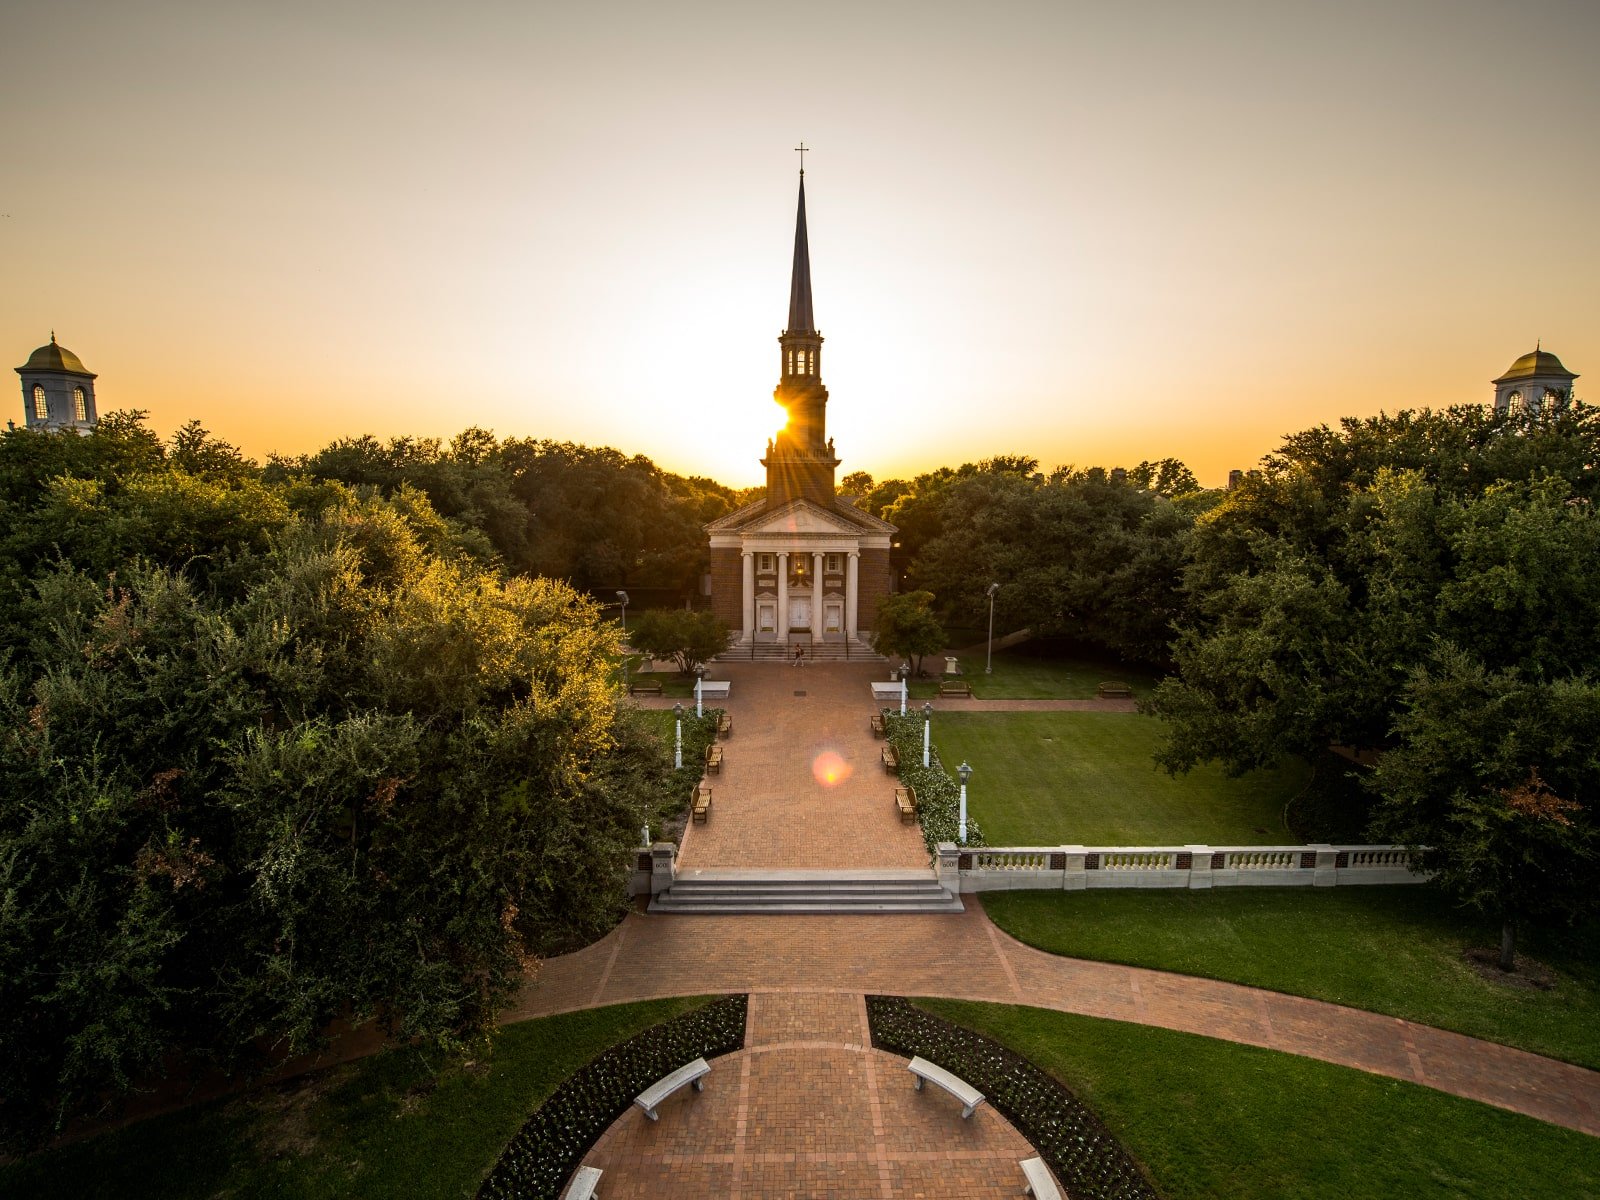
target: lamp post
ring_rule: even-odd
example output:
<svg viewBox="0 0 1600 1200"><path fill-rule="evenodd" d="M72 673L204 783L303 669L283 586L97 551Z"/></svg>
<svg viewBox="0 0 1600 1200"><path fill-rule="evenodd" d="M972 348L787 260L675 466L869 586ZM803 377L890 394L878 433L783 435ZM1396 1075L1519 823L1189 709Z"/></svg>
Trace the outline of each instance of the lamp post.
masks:
<svg viewBox="0 0 1600 1200"><path fill-rule="evenodd" d="M987 594L989 601L989 612L988 643L986 655L986 675L992 674L992 652L993 634L994 602L995 596L1000 586L997 582L992 582L987 589Z"/></svg>
<svg viewBox="0 0 1600 1200"><path fill-rule="evenodd" d="M900 695L900 716L906 715L908 685L907 681L909 674L909 664L902 664L900 671L901 694Z"/></svg>
<svg viewBox="0 0 1600 1200"><path fill-rule="evenodd" d="M619 589L616 594L621 604L621 621L624 643L626 640L626 610L629 600L627 592ZM623 662L624 670L624 684L628 684L628 659L625 647Z"/></svg>
<svg viewBox="0 0 1600 1200"><path fill-rule="evenodd" d="M681 769L683 764L682 759L682 730L683 706L681 702L675 704L673 709L675 717L675 769Z"/></svg>
<svg viewBox="0 0 1600 1200"><path fill-rule="evenodd" d="M967 839L967 784L973 769L964 760L957 769L960 784L958 837L961 844L965 846Z"/></svg>
<svg viewBox="0 0 1600 1200"><path fill-rule="evenodd" d="M698 664L695 669L696 678L695 689L695 714L698 719L703 716L702 705L702 684L706 669L703 664Z"/></svg>

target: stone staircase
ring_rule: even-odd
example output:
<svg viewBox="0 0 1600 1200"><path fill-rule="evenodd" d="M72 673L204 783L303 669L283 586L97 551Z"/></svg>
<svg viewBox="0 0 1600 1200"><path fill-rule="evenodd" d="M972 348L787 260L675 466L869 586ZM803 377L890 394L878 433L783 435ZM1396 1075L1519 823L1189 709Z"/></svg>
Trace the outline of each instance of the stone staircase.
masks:
<svg viewBox="0 0 1600 1200"><path fill-rule="evenodd" d="M960 898L942 887L931 870L794 870L709 869L681 872L670 888L651 899L650 913L709 915L749 914L932 913L957 913L965 910Z"/></svg>
<svg viewBox="0 0 1600 1200"><path fill-rule="evenodd" d="M858 638L852 638L847 642L805 643L805 662L853 662L886 663L887 659L873 651L870 646ZM711 662L789 662L793 660L793 647L780 642L738 643L713 658Z"/></svg>

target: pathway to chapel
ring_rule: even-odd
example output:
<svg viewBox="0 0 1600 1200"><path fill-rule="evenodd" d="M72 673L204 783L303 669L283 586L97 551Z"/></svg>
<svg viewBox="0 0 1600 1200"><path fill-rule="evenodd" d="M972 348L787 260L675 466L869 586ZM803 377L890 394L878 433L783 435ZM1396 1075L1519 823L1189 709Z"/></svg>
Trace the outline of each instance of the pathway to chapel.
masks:
<svg viewBox="0 0 1600 1200"><path fill-rule="evenodd" d="M717 662L710 671L715 678L732 681L731 695L722 704L733 718L733 735L722 743L725 761L719 773L705 780L714 790L709 820L687 827L679 861L680 873L727 868L912 869L928 867L928 854L918 826L901 822L893 801L896 779L884 771L879 756L884 743L873 738L868 722L875 709L868 684L888 677L884 663L790 664Z"/></svg>

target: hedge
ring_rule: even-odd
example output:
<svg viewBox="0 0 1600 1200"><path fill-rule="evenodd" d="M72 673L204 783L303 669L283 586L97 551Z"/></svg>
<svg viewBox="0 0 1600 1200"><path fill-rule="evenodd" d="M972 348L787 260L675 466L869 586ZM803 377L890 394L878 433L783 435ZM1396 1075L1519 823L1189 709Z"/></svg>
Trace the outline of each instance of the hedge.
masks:
<svg viewBox="0 0 1600 1200"><path fill-rule="evenodd" d="M607 1050L568 1078L533 1114L502 1152L476 1195L482 1200L556 1200L586 1153L646 1087L696 1058L725 1055L743 1048L748 997L742 994L720 999L647 1030Z"/></svg>
<svg viewBox="0 0 1600 1200"><path fill-rule="evenodd" d="M866 998L873 1047L899 1055L925 1057L980 1090L1038 1151L1075 1200L1159 1200L1159 1195L1128 1153L1093 1113L1060 1082L1008 1049L979 1034L918 1009L902 997L870 996Z"/></svg>
<svg viewBox="0 0 1600 1200"><path fill-rule="evenodd" d="M920 713L899 714L896 710L884 708L886 739L894 746L899 760L898 774L901 781L915 790L921 828L930 857L935 857L939 842L959 843L959 784L945 771L936 749L930 747L930 767L922 767L923 718ZM981 831L969 815L967 826L967 846L980 846L986 843Z"/></svg>

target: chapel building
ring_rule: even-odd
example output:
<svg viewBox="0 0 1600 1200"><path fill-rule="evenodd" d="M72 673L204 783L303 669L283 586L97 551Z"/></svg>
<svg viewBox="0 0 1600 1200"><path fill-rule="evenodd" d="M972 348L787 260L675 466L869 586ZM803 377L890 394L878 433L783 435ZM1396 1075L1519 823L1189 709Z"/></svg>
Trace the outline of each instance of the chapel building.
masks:
<svg viewBox="0 0 1600 1200"><path fill-rule="evenodd" d="M851 498L836 495L835 478L840 461L826 432L827 390L821 378L822 338L813 320L803 169L801 169L788 322L780 337L780 380L773 397L788 413L787 424L765 447L766 496L708 524L712 610L735 631L735 647L746 647L754 656L790 653L797 644L823 657L870 653L861 636L874 629L879 604L891 591L890 549L895 526L857 508Z"/></svg>

